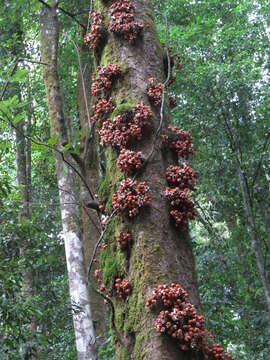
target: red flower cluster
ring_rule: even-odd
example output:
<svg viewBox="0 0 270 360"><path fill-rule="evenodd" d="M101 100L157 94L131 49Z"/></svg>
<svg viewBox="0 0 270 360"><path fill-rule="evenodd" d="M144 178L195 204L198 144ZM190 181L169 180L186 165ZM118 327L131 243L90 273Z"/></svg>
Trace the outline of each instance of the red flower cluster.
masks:
<svg viewBox="0 0 270 360"><path fill-rule="evenodd" d="M149 85L148 84L147 94L151 102L156 106L161 106L162 99L162 95L164 88L164 84L155 82L154 77L153 79L152 77L148 79Z"/></svg>
<svg viewBox="0 0 270 360"><path fill-rule="evenodd" d="M132 44L143 29L144 25L142 21L135 21L134 13L136 8L134 4L129 0L121 0L111 5L109 11L111 18L108 28L109 31L123 36L128 42Z"/></svg>
<svg viewBox="0 0 270 360"><path fill-rule="evenodd" d="M147 307L157 303L164 309L159 314L155 322L155 327L158 332L169 335L171 337L177 340L178 343L181 350L190 350L197 351L202 350L205 336L205 324L204 317L198 315L195 308L188 300L188 295L179 284L172 283L172 284L159 285L153 292L153 296L147 300Z"/></svg>
<svg viewBox="0 0 270 360"><path fill-rule="evenodd" d="M102 280L102 269L99 268L95 270L94 275L95 279L97 282L99 286L98 291L99 289L99 292L103 293L108 296L111 297L112 295L111 291L108 290L105 286Z"/></svg>
<svg viewBox="0 0 270 360"><path fill-rule="evenodd" d="M151 198L149 194L149 188L146 184L146 182L140 182L136 180L132 181L132 179L128 178L121 181L120 185L117 191L112 198L112 204L115 209L120 211L126 214L130 218L131 218L138 214L140 209L151 204Z"/></svg>
<svg viewBox="0 0 270 360"><path fill-rule="evenodd" d="M175 151L178 155L180 157L187 159L191 156L189 155L194 155L194 149L192 141L192 138L188 131L185 131L175 126L173 126L169 125L169 129L175 134L177 135L177 139L175 140L170 143L170 148Z"/></svg>
<svg viewBox="0 0 270 360"><path fill-rule="evenodd" d="M140 103L140 104L135 107L132 113L133 117L133 121L136 126L141 127L148 125L153 115L151 108L151 107L144 104L142 100Z"/></svg>
<svg viewBox="0 0 270 360"><path fill-rule="evenodd" d="M91 120L92 120L93 124L95 122L101 123L106 120L109 114L114 110L115 106L115 104L112 98L110 96L109 100L101 99L99 99L93 107L93 114L94 114Z"/></svg>
<svg viewBox="0 0 270 360"><path fill-rule="evenodd" d="M101 33L104 23L104 17L98 10L97 12L93 12L91 16L90 17L92 20L92 25L89 33L85 36L84 41L86 44L90 44L90 49L94 49L97 45L99 40L101 37Z"/></svg>
<svg viewBox="0 0 270 360"><path fill-rule="evenodd" d="M152 112L149 106L144 105L144 103L142 102L131 111L123 115L119 115L111 121L109 120L104 121L102 127L99 132L100 137L101 141L101 145L104 146L109 144L115 147L121 148L125 147L131 139L140 139L142 134L142 127L148 123L152 116Z"/></svg>
<svg viewBox="0 0 270 360"><path fill-rule="evenodd" d="M195 219L196 215L195 205L191 198L187 195L188 189L181 190L178 186L174 188L167 188L165 193L165 197L169 200L171 209L170 214L174 219L176 226L180 226L187 227L189 222L187 221Z"/></svg>
<svg viewBox="0 0 270 360"><path fill-rule="evenodd" d="M130 295L131 291L131 286L129 280L127 279L116 278L115 280L114 287L116 289L117 295L120 300L123 299L127 298Z"/></svg>
<svg viewBox="0 0 270 360"><path fill-rule="evenodd" d="M132 175L138 170L142 167L142 156L141 152L137 152L129 150L123 149L122 149L119 155L117 162L117 164L120 170L128 175Z"/></svg>
<svg viewBox="0 0 270 360"><path fill-rule="evenodd" d="M179 166L170 165L167 169L166 172L166 178L169 185L172 186L179 187L182 191L186 188L191 189L189 190L194 190L194 186L198 183L198 177L197 173L188 165L189 164L184 162Z"/></svg>
<svg viewBox="0 0 270 360"><path fill-rule="evenodd" d="M110 90L114 80L118 77L121 76L122 72L120 66L117 64L109 64L101 69L100 65L97 69L98 76L94 75L93 74L92 95L95 96L100 96L104 90Z"/></svg>
<svg viewBox="0 0 270 360"><path fill-rule="evenodd" d="M219 344L214 344L211 348L207 343L207 332L205 328L205 321L203 316L198 314L194 306L189 302L188 293L178 284L173 283L169 284L159 285L154 289L152 297L148 298L146 304L147 307L151 307L156 304L158 309L162 308L155 322L155 327L158 332L165 334L176 340L182 351L194 351L203 353L205 359L230 360L234 359L229 355L224 353L224 351Z"/></svg>
<svg viewBox="0 0 270 360"><path fill-rule="evenodd" d="M119 245L122 250L126 249L131 242L131 234L128 232L120 232L118 236L117 241Z"/></svg>
<svg viewBox="0 0 270 360"><path fill-rule="evenodd" d="M99 268L95 270L94 275L95 278L98 283L101 279L102 281L102 270L103 269Z"/></svg>
<svg viewBox="0 0 270 360"><path fill-rule="evenodd" d="M111 121L108 119L104 121L100 130L99 131L100 138L100 142L102 146L109 145L109 144L115 147L122 148L126 146L130 140L132 136L137 137L137 133L131 133L130 126L127 120L127 117L123 115L119 115Z"/></svg>
<svg viewBox="0 0 270 360"><path fill-rule="evenodd" d="M212 359L219 360L234 360L232 356L227 353L225 353L223 348L222 348L220 344L217 344L215 343L210 347L206 345L204 350L205 354L205 359L208 360Z"/></svg>

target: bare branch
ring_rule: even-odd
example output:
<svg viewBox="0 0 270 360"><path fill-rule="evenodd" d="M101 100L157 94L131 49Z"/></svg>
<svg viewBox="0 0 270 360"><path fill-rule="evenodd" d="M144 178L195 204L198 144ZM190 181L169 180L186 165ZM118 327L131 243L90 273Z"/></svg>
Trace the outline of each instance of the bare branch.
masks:
<svg viewBox="0 0 270 360"><path fill-rule="evenodd" d="M85 106L87 114L88 124L91 133L91 122L89 110L88 105L86 90L85 85L83 74L82 66L81 62L80 55L78 47L75 43L76 42L72 41L74 46L76 50L78 61L80 73L83 90Z"/></svg>
<svg viewBox="0 0 270 360"><path fill-rule="evenodd" d="M77 170L75 166L68 161L65 157L64 153L60 150L57 148L50 145L39 140L38 141L30 137L23 133L22 134L24 137L37 145L42 146L44 146L51 150L55 151L61 155L62 159L68 166L72 168L75 173L77 174L84 184L91 198L94 200L94 196L93 193L89 187L86 180L85 179L81 173ZM8 117L7 114L5 114L7 121L12 128L20 132L20 131L13 123ZM2 117L1 116L2 121L6 122L4 118Z"/></svg>
<svg viewBox="0 0 270 360"><path fill-rule="evenodd" d="M66 10L61 7L58 7L59 10L63 13L71 18L79 25L85 30L86 30L86 26L83 24L78 20L77 19L75 15Z"/></svg>
<svg viewBox="0 0 270 360"><path fill-rule="evenodd" d="M48 8L51 9L51 6L44 1L42 0L38 0L38 1Z"/></svg>
<svg viewBox="0 0 270 360"><path fill-rule="evenodd" d="M4 97L7 90L8 86L10 82L10 80L7 80L5 84L2 92L0 97L0 101L2 101ZM17 58L15 62L14 66L11 72L10 77L12 77L15 73L17 69L19 61L19 58Z"/></svg>
<svg viewBox="0 0 270 360"><path fill-rule="evenodd" d="M105 226L95 246L90 263L88 269L88 279L89 279L91 271L94 261L98 247L101 243L102 242L107 229L108 225L111 221L115 214L117 210L114 210L111 214L108 220L107 221Z"/></svg>

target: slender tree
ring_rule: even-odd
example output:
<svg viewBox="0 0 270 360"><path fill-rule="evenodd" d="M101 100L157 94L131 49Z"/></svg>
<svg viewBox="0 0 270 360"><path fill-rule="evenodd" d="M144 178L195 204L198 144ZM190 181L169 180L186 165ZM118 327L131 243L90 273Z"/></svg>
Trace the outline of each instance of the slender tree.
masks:
<svg viewBox="0 0 270 360"><path fill-rule="evenodd" d="M74 166L71 165L73 160L68 155L64 155L62 151L63 146L68 145L67 124L64 114L62 97L61 95L57 63L58 55L59 28L57 14L58 1L56 1L50 6L44 6L41 11L40 21L41 23L41 45L42 59L45 64L44 69L44 80L47 92L52 136L59 138L58 143L58 149L55 153L56 169L58 181L60 204L64 238L69 281L70 295L73 308L73 320L76 340L77 358L84 360L97 358L95 342L95 335L90 306L90 301L88 289L79 220L78 208L76 202L77 198L76 193Z"/></svg>

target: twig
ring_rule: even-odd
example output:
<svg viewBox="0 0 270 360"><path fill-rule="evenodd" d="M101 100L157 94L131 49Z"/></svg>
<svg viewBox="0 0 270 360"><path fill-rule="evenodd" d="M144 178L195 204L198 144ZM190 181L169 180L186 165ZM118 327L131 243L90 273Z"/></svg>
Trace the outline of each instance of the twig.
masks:
<svg viewBox="0 0 270 360"><path fill-rule="evenodd" d="M122 346L122 343L120 335L117 330L115 323L115 310L114 305L112 300L104 294L100 292L96 289L94 289L96 293L100 295L102 297L108 302L111 307L112 313L111 321L112 325L112 327L116 335L117 339Z"/></svg>
<svg viewBox="0 0 270 360"><path fill-rule="evenodd" d="M85 85L83 74L82 66L81 62L80 55L78 47L73 40L72 42L76 50L77 55L81 79L83 90L85 106L87 114L88 121L88 125L91 133L91 120L88 105L86 90Z"/></svg>
<svg viewBox="0 0 270 360"><path fill-rule="evenodd" d="M54 9L55 7L57 8L63 13L71 18L79 25L85 30L86 30L86 26L78 21L75 15L66 10L61 7L58 6L58 0L55 4ZM52 8L49 4L42 0L37 0L49 9L53 9Z"/></svg>
<svg viewBox="0 0 270 360"><path fill-rule="evenodd" d="M58 9L66 15L73 19L73 20L85 30L86 30L86 26L83 24L78 20L77 20L75 15L66 10L61 7L58 7Z"/></svg>
<svg viewBox="0 0 270 360"><path fill-rule="evenodd" d="M38 0L38 1L48 8L51 9L51 6L44 1L42 0Z"/></svg>
<svg viewBox="0 0 270 360"><path fill-rule="evenodd" d="M102 241L103 239L108 226L108 225L117 211L115 208L111 214L108 220L107 221L105 226L95 246L93 253L88 269L88 275L87 273L88 279L89 279L91 271L94 261L98 247Z"/></svg>
<svg viewBox="0 0 270 360"><path fill-rule="evenodd" d="M7 90L7 88L10 82L10 80L7 80L5 84L2 92L0 97L0 101L2 101L4 97ZM17 58L15 62L14 66L9 77L9 78L13 76L15 73L17 69L19 61L19 58Z"/></svg>
<svg viewBox="0 0 270 360"><path fill-rule="evenodd" d="M89 14L88 12L89 16L88 17L88 22L87 26L86 33L88 33L90 25L90 17L92 13L93 9L93 0L90 0Z"/></svg>
<svg viewBox="0 0 270 360"><path fill-rule="evenodd" d="M23 61L28 62L35 64L45 65L46 66L50 66L48 65L50 64L39 61L36 61L31 59L25 58L21 58L20 57L19 62Z"/></svg>
<svg viewBox="0 0 270 360"><path fill-rule="evenodd" d="M5 114L7 121L13 129L20 132L24 137L37 145L46 147L57 152L57 153L61 155L62 159L67 165L73 169L73 170L79 177L83 182L91 198L94 200L94 196L85 179L82 175L76 168L76 167L67 160L66 160L63 152L55 147L53 147L46 143L44 143L40 141L35 140L22 132L16 127L8 117L7 114ZM2 117L1 116L2 121L5 121L6 120Z"/></svg>

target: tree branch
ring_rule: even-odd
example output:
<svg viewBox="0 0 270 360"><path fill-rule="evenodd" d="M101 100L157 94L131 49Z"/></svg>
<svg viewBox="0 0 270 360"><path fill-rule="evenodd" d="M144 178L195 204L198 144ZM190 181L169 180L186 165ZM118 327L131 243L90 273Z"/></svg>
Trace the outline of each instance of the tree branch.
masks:
<svg viewBox="0 0 270 360"><path fill-rule="evenodd" d="M85 25L83 24L78 20L77 20L75 15L66 10L61 7L58 7L59 10L63 13L71 18L86 31L86 29L87 29Z"/></svg>
<svg viewBox="0 0 270 360"><path fill-rule="evenodd" d="M2 101L4 97L7 90L7 88L10 82L8 79L5 84L2 92L0 97L0 101ZM15 73L17 69L19 61L19 58L17 58L15 62L14 66L9 77L9 78L13 76Z"/></svg>
<svg viewBox="0 0 270 360"><path fill-rule="evenodd" d="M42 0L38 0L38 1L48 8L51 9L51 6L44 1Z"/></svg>
<svg viewBox="0 0 270 360"><path fill-rule="evenodd" d="M84 184L91 198L94 200L94 196L85 179L81 173L76 168L76 167L67 160L66 159L63 152L55 147L51 146L48 144L41 141L37 141L23 133L22 133L24 137L37 145L42 146L44 146L51 150L55 151L61 155L62 159L68 166L72 168L75 173L77 174ZM8 117L7 114L5 114L7 121L12 128L20 132L20 131L12 122ZM4 118L2 117L1 116L2 121L6 122Z"/></svg>

